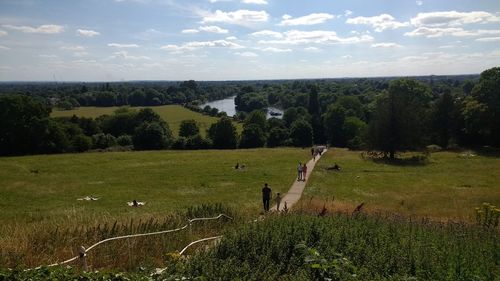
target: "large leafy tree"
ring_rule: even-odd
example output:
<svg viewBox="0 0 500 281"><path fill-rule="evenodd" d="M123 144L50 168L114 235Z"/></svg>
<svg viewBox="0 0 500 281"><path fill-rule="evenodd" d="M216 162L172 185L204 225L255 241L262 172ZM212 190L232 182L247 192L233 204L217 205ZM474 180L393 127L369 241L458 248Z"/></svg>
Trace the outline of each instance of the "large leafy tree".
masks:
<svg viewBox="0 0 500 281"><path fill-rule="evenodd" d="M231 120L227 117L223 117L216 123L212 124L208 131L208 135L212 142L214 148L223 149L232 149L236 148L237 144L237 140L238 138L236 129Z"/></svg>
<svg viewBox="0 0 500 281"><path fill-rule="evenodd" d="M190 120L185 120L181 121L179 132L179 136L183 137L187 137L194 136L198 134L199 134L199 128L195 120L193 119L188 119Z"/></svg>
<svg viewBox="0 0 500 281"><path fill-rule="evenodd" d="M266 137L265 133L262 129L261 127L256 124L250 124L245 126L241 135L240 148L248 148L263 147L266 142Z"/></svg>
<svg viewBox="0 0 500 281"><path fill-rule="evenodd" d="M396 151L417 148L421 146L424 135L426 110L431 97L430 89L422 83L412 79L399 79L391 82L388 91L382 94L376 102L376 110L370 124L369 141L371 148L375 149L379 149L388 154L391 158L395 158Z"/></svg>
<svg viewBox="0 0 500 281"><path fill-rule="evenodd" d="M172 134L166 123L154 122L144 122L135 129L135 133L133 137L133 143L135 149L144 150L155 150L168 148L168 146L172 143L173 139Z"/></svg>
<svg viewBox="0 0 500 281"><path fill-rule="evenodd" d="M478 83L474 87L471 94L479 103L486 106L486 110L485 119L483 120L485 137L489 140L490 144L497 146L500 146L500 67L495 67L482 72Z"/></svg>
<svg viewBox="0 0 500 281"><path fill-rule="evenodd" d="M290 131L290 138L291 138L294 145L300 147L307 147L312 145L313 141L313 132L310 123L303 119L299 119L292 123Z"/></svg>
<svg viewBox="0 0 500 281"><path fill-rule="evenodd" d="M2 95L0 98L0 155L17 155L39 153L44 146L42 142L48 138L49 128L49 123L48 118L51 110L40 100L24 95ZM57 123L53 125L57 128Z"/></svg>

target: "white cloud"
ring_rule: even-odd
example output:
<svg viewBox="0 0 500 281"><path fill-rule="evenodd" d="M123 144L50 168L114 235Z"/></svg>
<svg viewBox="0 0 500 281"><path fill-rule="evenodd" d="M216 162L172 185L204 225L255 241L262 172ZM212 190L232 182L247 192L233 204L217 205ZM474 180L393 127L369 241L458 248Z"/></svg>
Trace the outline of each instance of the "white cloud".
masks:
<svg viewBox="0 0 500 281"><path fill-rule="evenodd" d="M85 51L86 49L86 47L80 46L63 46L59 48L62 50L74 51L78 52Z"/></svg>
<svg viewBox="0 0 500 281"><path fill-rule="evenodd" d="M257 57L259 56L255 53L251 52L236 52L235 54L245 57Z"/></svg>
<svg viewBox="0 0 500 281"><path fill-rule="evenodd" d="M500 41L500 37L486 37L482 38L479 38L474 41L485 42L495 42Z"/></svg>
<svg viewBox="0 0 500 281"><path fill-rule="evenodd" d="M140 46L136 44L128 44L112 43L108 43L107 45L108 47L123 48L136 48Z"/></svg>
<svg viewBox="0 0 500 281"><path fill-rule="evenodd" d="M233 36L229 36L229 37L224 38L227 40L237 40L237 37Z"/></svg>
<svg viewBox="0 0 500 281"><path fill-rule="evenodd" d="M197 33L200 31L196 29L185 29L180 32L186 34L192 34Z"/></svg>
<svg viewBox="0 0 500 281"><path fill-rule="evenodd" d="M189 51L198 49L202 48L211 47L211 48L216 47L220 48L239 49L244 48L243 46L236 43L224 40L216 40L214 41L198 41L188 42L181 45L175 45L171 44L162 46L161 49L171 52L177 53L185 51Z"/></svg>
<svg viewBox="0 0 500 281"><path fill-rule="evenodd" d="M378 16L366 17L359 16L361 17L350 18L345 21L349 24L362 25L368 25L375 29L376 32L381 32L387 29L395 29L408 26L410 24L407 22L401 22L395 21L394 17L388 14L382 14Z"/></svg>
<svg viewBox="0 0 500 281"><path fill-rule="evenodd" d="M81 57L86 56L90 53L86 52L74 52L73 55L75 57Z"/></svg>
<svg viewBox="0 0 500 281"><path fill-rule="evenodd" d="M500 30L464 30L463 28L453 27L440 28L438 27L419 27L414 30L410 32L407 32L403 35L413 37L424 36L428 38L432 38L446 36L466 37L470 36L491 35L496 35L500 34Z"/></svg>
<svg viewBox="0 0 500 281"><path fill-rule="evenodd" d="M51 55L47 54L40 54L42 55L38 55L40 56L38 57L51 59L54 58L58 58L58 57L57 55L49 54Z"/></svg>
<svg viewBox="0 0 500 281"><path fill-rule="evenodd" d="M500 17L490 13L482 11L463 12L451 11L444 11L442 12L438 12L420 13L415 17L410 20L411 24L418 27L422 26L435 27L441 27L446 26L453 27L460 26L466 24L477 23L481 23L496 22L500 21Z"/></svg>
<svg viewBox="0 0 500 281"><path fill-rule="evenodd" d="M225 23L243 25L245 26L263 22L267 22L269 18L269 14L265 11L238 10L231 12L224 12L220 10L215 11L217 12L206 15L202 18L204 23L213 22L221 22Z"/></svg>
<svg viewBox="0 0 500 281"><path fill-rule="evenodd" d="M279 32L268 30L264 30L256 32L250 34L251 36L255 36L257 37L261 36L266 37L283 38L283 35Z"/></svg>
<svg viewBox="0 0 500 281"><path fill-rule="evenodd" d="M225 34L229 32L227 29L223 29L217 26L203 26L199 27L199 30L207 32L222 34Z"/></svg>
<svg viewBox="0 0 500 281"><path fill-rule="evenodd" d="M93 37L99 35L100 35L100 33L96 31L91 30L79 29L77 31L77 35L87 37Z"/></svg>
<svg viewBox="0 0 500 281"><path fill-rule="evenodd" d="M373 37L368 35L364 35L360 36L342 38L337 36L336 32L332 31L324 31L320 30L312 31L308 31L291 30L282 34L284 35L283 39L277 40L262 40L258 42L261 44L307 44L311 43L322 44L351 44L358 43L369 42L373 41Z"/></svg>
<svg viewBox="0 0 500 281"><path fill-rule="evenodd" d="M282 17L283 20L287 20L293 18L292 16L288 14L284 14Z"/></svg>
<svg viewBox="0 0 500 281"><path fill-rule="evenodd" d="M292 52L292 50L290 49L282 49L274 47L266 47L268 48L264 48L258 49L265 52L284 53L287 52Z"/></svg>
<svg viewBox="0 0 500 281"><path fill-rule="evenodd" d="M152 58L145 56L136 56L128 55L130 54L126 51L117 51L119 52L115 52L109 59L115 59L134 60L149 60Z"/></svg>
<svg viewBox="0 0 500 281"><path fill-rule="evenodd" d="M1 30L0 31L0 37L8 35L8 32Z"/></svg>
<svg viewBox="0 0 500 281"><path fill-rule="evenodd" d="M421 6L423 5L423 1L419 0L417 0L416 3L416 5Z"/></svg>
<svg viewBox="0 0 500 281"><path fill-rule="evenodd" d="M2 45L0 45L0 50L10 50L10 48Z"/></svg>
<svg viewBox="0 0 500 281"><path fill-rule="evenodd" d="M313 52L317 52L321 51L321 49L316 47L307 47L303 49L306 51Z"/></svg>
<svg viewBox="0 0 500 281"><path fill-rule="evenodd" d="M249 4L268 5L267 4L269 3L265 0L242 0L242 3Z"/></svg>
<svg viewBox="0 0 500 281"><path fill-rule="evenodd" d="M8 25L2 25L3 27L8 29L20 31L24 33L28 33L49 34L56 34L60 33L64 31L64 27L59 25L50 24L48 25L41 25L37 27L26 26Z"/></svg>
<svg viewBox="0 0 500 281"><path fill-rule="evenodd" d="M326 13L313 13L308 15L296 18L290 17L289 15L285 15L284 14L283 19L279 25L284 26L310 25L320 24L330 19L334 18L334 15L333 15Z"/></svg>
<svg viewBox="0 0 500 281"><path fill-rule="evenodd" d="M389 42L387 43L375 43L370 46L373 48L398 48L403 47L403 46L396 43Z"/></svg>
<svg viewBox="0 0 500 281"><path fill-rule="evenodd" d="M350 10L345 10L344 12L344 16L347 17L348 17L354 13Z"/></svg>
<svg viewBox="0 0 500 281"><path fill-rule="evenodd" d="M341 56L341 58L345 59L349 59L353 57L350 55L343 55L345 56Z"/></svg>

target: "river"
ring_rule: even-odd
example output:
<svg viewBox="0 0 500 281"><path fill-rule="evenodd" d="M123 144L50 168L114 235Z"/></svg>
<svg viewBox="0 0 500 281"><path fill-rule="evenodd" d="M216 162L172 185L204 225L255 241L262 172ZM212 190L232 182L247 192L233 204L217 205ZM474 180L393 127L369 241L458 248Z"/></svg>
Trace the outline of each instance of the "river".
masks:
<svg viewBox="0 0 500 281"><path fill-rule="evenodd" d="M236 96L233 96L228 98L220 100L217 100L205 103L201 105L201 109L208 105L209 106L213 108L217 108L221 113L223 111L227 113L228 116L234 116L236 113L236 106L234 101L235 101ZM268 107L267 110L267 118L275 117L281 119L282 117L283 111L280 109L273 107ZM273 116L272 117L271 112L279 113L282 115Z"/></svg>

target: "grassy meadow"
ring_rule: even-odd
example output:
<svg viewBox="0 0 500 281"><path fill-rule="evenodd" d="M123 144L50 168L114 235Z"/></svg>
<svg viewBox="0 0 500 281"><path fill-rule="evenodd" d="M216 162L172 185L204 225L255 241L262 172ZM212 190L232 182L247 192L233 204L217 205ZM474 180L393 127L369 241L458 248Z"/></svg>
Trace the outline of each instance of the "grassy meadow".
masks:
<svg viewBox="0 0 500 281"><path fill-rule="evenodd" d="M347 209L352 211L356 206L363 202L365 210L389 212L442 219L474 220L474 208L480 206L484 201L500 206L500 158L472 153L473 157L467 152L440 152L432 153L427 164L423 165L416 164L399 165L362 159L361 152L335 148L329 150L317 165L300 202L302 208L312 208L321 209L326 202L330 209ZM341 167L341 171L326 170L336 163Z"/></svg>
<svg viewBox="0 0 500 281"><path fill-rule="evenodd" d="M307 149L263 149L233 150L121 152L45 155L0 158L0 202L2 211L0 223L14 223L47 222L64 220L70 222L92 222L95 218L110 219L147 214L166 214L198 204L221 202L256 212L261 206L260 189L266 181L277 192L286 192L294 180L296 162L307 159ZM145 208L130 208L125 203L134 199L147 202ZM97 201L77 201L77 199L89 195L101 198ZM247 165L244 170L234 170L236 162Z"/></svg>
<svg viewBox="0 0 500 281"><path fill-rule="evenodd" d="M209 116L198 113L185 108L179 105L164 105L162 106L154 106L149 108L153 109L158 114L168 123L170 128L175 136L178 136L179 129L181 121L189 119L194 119L198 124L200 128L200 132L204 137L207 129L213 124L217 122L219 118ZM80 117L95 118L105 114L110 115L120 107L81 107L71 110L60 110L54 109L51 114L52 117L68 117L75 115ZM234 123L239 133L242 131L242 124L235 122ZM138 110L145 107L132 107L130 108Z"/></svg>
<svg viewBox="0 0 500 281"><path fill-rule="evenodd" d="M1 267L29 267L61 261L76 255L78 245L88 246L103 239L120 235L149 232L175 228L185 224L187 218L210 216L225 213L235 217L235 221L225 220L196 223L188 230L173 234L109 242L89 253L89 264L95 269L122 270L139 274L138 267L153 268L168 265L168 270L155 279L205 276L209 280L227 280L231 276L246 280L277 280L281 276L286 280L321 280L332 277L343 280L386 280L401 280L415 275L420 279L465 280L478 275L479 280L490 279L500 274L500 267L495 265L498 233L495 229L481 229L467 223L435 224L424 219L409 221L404 217L390 215L396 213L443 219L465 219L471 222L475 207L484 202L499 203L499 158L478 155L461 157L461 153L449 152L433 153L427 165L393 165L361 159L360 153L335 148L329 150L317 164L294 215L270 216L263 220L255 220L261 212L261 186L267 181L275 192L286 193L296 176L296 162L309 160L309 149L279 148L275 149L119 152L27 156L0 158L0 263L0 278L19 280L30 279L73 278L77 272L62 269L2 273ZM176 253L191 241L222 234L224 238L217 246L206 249L203 243L189 251L192 259L179 259ZM365 202L369 216L346 216L333 211L350 211L361 202ZM145 206L138 208L127 207L126 202L134 199L147 202ZM316 213L326 201L330 216L317 218ZM341 172L325 170L335 162L341 166ZM99 197L98 201L77 201L87 195ZM246 165L245 170L234 170L236 162ZM102 280L123 280L112 274ZM382 215L372 214L376 210L385 211Z"/></svg>

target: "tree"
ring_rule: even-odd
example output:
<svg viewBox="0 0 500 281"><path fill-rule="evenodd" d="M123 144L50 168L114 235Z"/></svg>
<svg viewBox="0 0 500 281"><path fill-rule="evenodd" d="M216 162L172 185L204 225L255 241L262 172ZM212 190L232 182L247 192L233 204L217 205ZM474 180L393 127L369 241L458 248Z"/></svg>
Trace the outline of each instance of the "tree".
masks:
<svg viewBox="0 0 500 281"><path fill-rule="evenodd" d="M92 138L84 135L82 134L76 136L75 137L72 142L72 145L75 151L78 152L83 152L88 150L92 148Z"/></svg>
<svg viewBox="0 0 500 281"><path fill-rule="evenodd" d="M172 134L166 123L154 122L144 122L135 129L135 133L133 139L134 148L140 150L156 150L168 148L168 146L172 143L173 139Z"/></svg>
<svg viewBox="0 0 500 281"><path fill-rule="evenodd" d="M435 143L441 146L446 148L455 131L457 119L455 105L453 96L449 93L445 93L439 97L434 104L432 108L431 114L431 118L433 132Z"/></svg>
<svg viewBox="0 0 500 281"><path fill-rule="evenodd" d="M266 142L266 137L264 132L260 126L254 123L246 125L245 125L241 136L240 147L243 148L248 148L263 147Z"/></svg>
<svg viewBox="0 0 500 281"><path fill-rule="evenodd" d="M376 109L373 118L370 123L369 130L369 145L375 149L379 149L388 154L391 159L395 159L395 152L399 150L414 149L421 146L424 135L426 109L431 98L430 89L425 85L413 79L398 79L390 83L388 92L383 93L376 102Z"/></svg>
<svg viewBox="0 0 500 281"><path fill-rule="evenodd" d="M487 134L483 136L488 140L489 144L496 146L500 146L500 74L500 67L496 67L486 70L481 73L479 81L474 87L471 94L478 102L486 106L486 119L482 120L486 126L487 130L483 132Z"/></svg>
<svg viewBox="0 0 500 281"><path fill-rule="evenodd" d="M363 145L363 140L365 136L365 132L367 128L367 124L360 119L356 117L351 116L344 119L343 131L345 138L346 142L346 146L350 149L360 149Z"/></svg>
<svg viewBox="0 0 500 281"><path fill-rule="evenodd" d="M221 149L232 149L236 148L238 136L237 135L236 129L231 120L227 117L223 117L216 123L212 124L208 131L209 138L212 140L214 148Z"/></svg>
<svg viewBox="0 0 500 281"><path fill-rule="evenodd" d="M251 112L247 115L247 116L244 123L244 126L247 126L253 124L259 127L262 131L262 132L266 132L267 128L267 120L266 115L263 111L259 110L255 110Z"/></svg>
<svg viewBox="0 0 500 281"><path fill-rule="evenodd" d="M93 146L94 148L103 149L117 145L116 144L116 139L113 135L109 134L100 133L92 136L93 142Z"/></svg>
<svg viewBox="0 0 500 281"><path fill-rule="evenodd" d="M292 123L290 131L290 138L291 138L294 145L300 147L308 147L312 145L313 141L313 135L312 128L310 124L310 123L303 119L299 119Z"/></svg>
<svg viewBox="0 0 500 281"><path fill-rule="evenodd" d="M195 120L191 119L187 120L185 120L181 121L179 132L179 136L186 137L194 136L198 134L199 134L199 128Z"/></svg>
<svg viewBox="0 0 500 281"><path fill-rule="evenodd" d="M284 145L289 136L289 131L285 128L279 127L275 127L271 129L270 128L269 136L267 140L267 146L270 147L275 147Z"/></svg>
<svg viewBox="0 0 500 281"><path fill-rule="evenodd" d="M18 155L38 153L42 149L40 145L42 141L47 138L49 124L48 119L51 110L40 100L32 97L21 95L0 95L0 155Z"/></svg>
<svg viewBox="0 0 500 281"><path fill-rule="evenodd" d="M328 109L324 116L323 121L324 126L327 139L330 144L334 146L345 147L347 141L345 137L344 130L344 124L346 116L345 110L342 106L330 105Z"/></svg>

